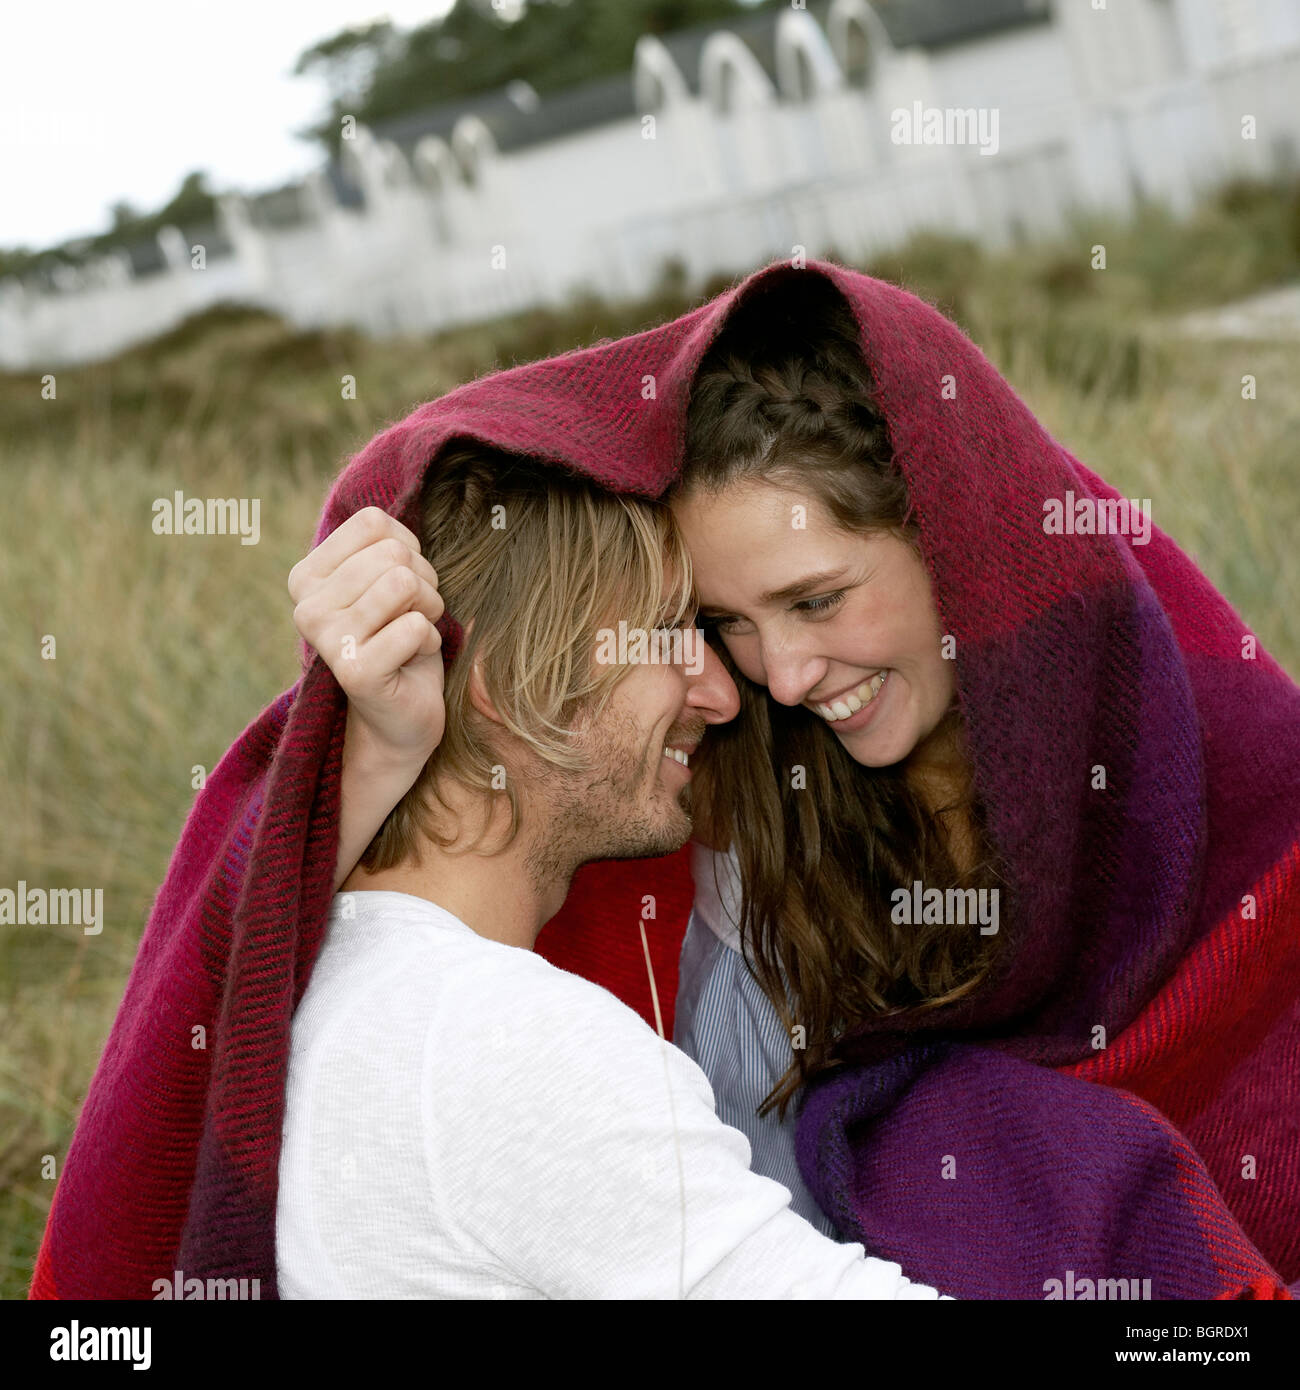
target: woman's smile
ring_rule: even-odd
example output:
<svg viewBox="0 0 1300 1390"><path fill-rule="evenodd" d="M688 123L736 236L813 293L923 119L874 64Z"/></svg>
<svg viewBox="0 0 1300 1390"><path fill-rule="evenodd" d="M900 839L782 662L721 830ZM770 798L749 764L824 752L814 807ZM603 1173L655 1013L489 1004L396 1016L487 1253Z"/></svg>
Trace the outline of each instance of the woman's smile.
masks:
<svg viewBox="0 0 1300 1390"><path fill-rule="evenodd" d="M875 701L885 683L888 672L882 669L865 680L833 697L822 700L804 701L828 722L841 722L849 720L852 716Z"/></svg>

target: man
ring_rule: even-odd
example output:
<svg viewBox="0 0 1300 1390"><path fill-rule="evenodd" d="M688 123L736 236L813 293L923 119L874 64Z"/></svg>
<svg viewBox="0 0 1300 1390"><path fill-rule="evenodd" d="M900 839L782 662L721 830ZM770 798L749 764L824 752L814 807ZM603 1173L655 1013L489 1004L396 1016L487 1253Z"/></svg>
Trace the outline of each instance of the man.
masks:
<svg viewBox="0 0 1300 1390"><path fill-rule="evenodd" d="M532 952L539 930L561 907L575 869L592 860L669 854L689 838L689 758L707 727L735 717L738 693L716 657L700 642L701 661L601 665L602 631L665 631L691 616L685 558L663 511L468 443L439 460L422 497L422 543L383 512L360 511L296 568L290 579L299 630L330 665L351 701L343 777L340 871L346 873L403 758L382 753L386 741L421 724L435 750L341 886L308 987L293 1018L276 1228L277 1273L281 1297L667 1298L937 1298L858 1246L836 1244L791 1211L787 1189L749 1171L749 1143L717 1119L705 1074L606 989L555 967ZM444 598L467 635L444 683L436 632Z"/></svg>

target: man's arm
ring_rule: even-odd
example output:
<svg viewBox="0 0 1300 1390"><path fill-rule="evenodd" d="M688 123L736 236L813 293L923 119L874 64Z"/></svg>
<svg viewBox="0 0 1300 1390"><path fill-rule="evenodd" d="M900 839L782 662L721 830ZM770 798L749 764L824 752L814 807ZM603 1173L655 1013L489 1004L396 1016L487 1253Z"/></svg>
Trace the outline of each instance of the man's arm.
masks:
<svg viewBox="0 0 1300 1390"><path fill-rule="evenodd" d="M339 891L390 813L417 779L425 761L385 742L357 716L354 706L350 704L342 760L338 854L334 877L334 892Z"/></svg>
<svg viewBox="0 0 1300 1390"><path fill-rule="evenodd" d="M301 636L324 658L349 699L342 767L339 845L333 886L338 891L389 814L411 786L440 741L445 725L441 641L434 625L444 612L435 570L422 555L416 535L381 509L368 507L350 517L291 570L287 587L295 603L294 622Z"/></svg>

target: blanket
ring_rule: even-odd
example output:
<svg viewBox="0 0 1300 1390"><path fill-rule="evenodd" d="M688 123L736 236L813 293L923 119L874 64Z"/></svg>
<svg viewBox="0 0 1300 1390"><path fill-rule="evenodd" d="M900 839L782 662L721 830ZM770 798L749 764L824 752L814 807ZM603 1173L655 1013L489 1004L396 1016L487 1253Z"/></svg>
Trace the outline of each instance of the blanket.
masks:
<svg viewBox="0 0 1300 1390"><path fill-rule="evenodd" d="M1073 523L1118 493L1055 441L978 349L936 309L901 289L830 262L768 265L682 317L651 330L479 377L388 426L342 470L323 508L317 543L363 505L380 505L416 530L419 486L449 439L470 437L643 497L660 497L680 468L692 372L738 303L825 276L848 301L912 499L943 630L954 637L958 693L989 829L1010 875L1005 965L988 987L919 1025L878 1018L854 1030L852 1062L814 1079L797 1116L797 1152L808 1187L845 1237L958 1298L1288 1298L1300 1279L1300 691L1188 557L1155 525L1146 544ZM133 970L60 1172L30 1292L38 1298L146 1298L172 1277L260 1278L263 1297L275 1297L275 1211L290 1020L310 978L332 897L346 700L324 661L302 645L302 677L247 726L197 796L147 922ZM649 947L669 1037L679 948L693 896L685 851L661 860L585 866L537 949L551 961L610 989L653 1025L655 1015L639 931L642 894L656 895Z"/></svg>

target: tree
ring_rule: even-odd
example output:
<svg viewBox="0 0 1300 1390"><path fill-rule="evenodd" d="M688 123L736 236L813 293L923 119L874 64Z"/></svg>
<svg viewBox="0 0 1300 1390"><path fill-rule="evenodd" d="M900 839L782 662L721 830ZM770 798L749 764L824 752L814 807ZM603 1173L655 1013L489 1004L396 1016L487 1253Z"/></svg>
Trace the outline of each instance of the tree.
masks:
<svg viewBox="0 0 1300 1390"><path fill-rule="evenodd" d="M194 225L206 223L215 218L215 198L206 186L206 171L193 171L185 176L178 191L168 203L150 219L160 225Z"/></svg>
<svg viewBox="0 0 1300 1390"><path fill-rule="evenodd" d="M402 46L402 40L389 21L383 20L364 26L350 28L319 42L303 52L296 61L293 71L295 76L309 75L318 77L324 82L333 106L353 106L362 100L378 68L396 58Z"/></svg>
<svg viewBox="0 0 1300 1390"><path fill-rule="evenodd" d="M22 248L0 251L0 277L9 274L19 275L61 264L79 264L111 250L151 238L164 226L173 225L188 229L199 228L215 218L215 199L206 186L207 174L203 171L193 171L184 177L175 195L160 209L152 213L142 213L126 200L118 200L110 208L111 228L95 237L80 238L35 253Z"/></svg>
<svg viewBox="0 0 1300 1390"><path fill-rule="evenodd" d="M729 0L530 0L514 20L490 0L458 0L444 17L402 33L386 22L346 31L313 46L300 57L294 72L319 74L330 92L329 115L302 135L321 141L334 153L338 150L342 115L352 115L362 124L375 124L459 98L502 89L510 80L525 79L539 94L630 70L637 38L646 33L660 34L776 8L783 0L761 0L758 4Z"/></svg>

